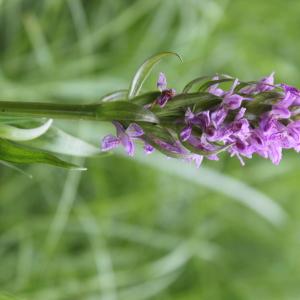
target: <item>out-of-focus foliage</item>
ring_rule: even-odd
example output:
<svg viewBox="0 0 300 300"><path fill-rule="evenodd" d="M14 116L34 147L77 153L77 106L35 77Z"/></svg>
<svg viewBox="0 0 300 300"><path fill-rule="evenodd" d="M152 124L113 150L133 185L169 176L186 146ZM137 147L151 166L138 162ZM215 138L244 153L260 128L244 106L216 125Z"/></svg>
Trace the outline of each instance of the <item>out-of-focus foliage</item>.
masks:
<svg viewBox="0 0 300 300"><path fill-rule="evenodd" d="M74 159L75 164L88 166L88 172L67 171L39 165L27 167L24 172L33 175L32 179L4 167L0 169L0 288L3 299L57 300L62 299L173 299L195 300L202 299L300 299L299 225L300 213L299 195L300 155L288 153L279 168L260 158L255 158L242 168L236 160L227 160L225 155L219 162L208 162L198 170L191 166L157 155L145 158L142 153L132 160L120 155L89 159L84 162L82 158ZM167 74L169 85L183 88L185 83L198 76L218 73L227 73L247 81L275 71L280 80L299 86L300 47L299 30L300 2L296 1L180 0L99 1L71 0L1 0L0 6L0 100L26 100L91 103L110 91L126 88L137 65L147 57L159 51L176 51L182 55L184 62L179 64L174 58L166 59L146 82L146 87L155 88L156 72L163 71ZM69 132L80 136L98 146L102 136L113 128L103 123L54 122Z"/></svg>

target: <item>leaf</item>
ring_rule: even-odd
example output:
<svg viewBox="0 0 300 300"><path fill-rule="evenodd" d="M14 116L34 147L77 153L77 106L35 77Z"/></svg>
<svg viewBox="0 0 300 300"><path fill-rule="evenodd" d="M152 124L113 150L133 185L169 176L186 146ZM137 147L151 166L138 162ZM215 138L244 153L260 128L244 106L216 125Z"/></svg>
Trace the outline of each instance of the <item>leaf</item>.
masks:
<svg viewBox="0 0 300 300"><path fill-rule="evenodd" d="M205 91L210 87L216 84L227 82L232 82L236 79L232 78L221 78L223 79L213 80L209 81L200 86L199 91L199 92L201 91Z"/></svg>
<svg viewBox="0 0 300 300"><path fill-rule="evenodd" d="M134 104L145 105L151 103L152 103L156 100L159 95L161 95L161 92L157 91L155 92L153 92L145 93L136 97L132 98L132 101L130 102L136 103Z"/></svg>
<svg viewBox="0 0 300 300"><path fill-rule="evenodd" d="M4 165L4 166L9 168L20 173L25 176L29 178L30 179L34 178L33 177L32 175L26 172L20 168L13 164L8 162L2 161L0 159L0 164ZM1 297L0 299L1 300Z"/></svg>
<svg viewBox="0 0 300 300"><path fill-rule="evenodd" d="M107 102L95 106L95 112L98 120L107 121L111 121L115 120L122 121L128 121L135 122L142 121L147 122L158 123L157 117L151 111L146 109L142 106L126 101L127 102L121 101L116 101L114 102Z"/></svg>
<svg viewBox="0 0 300 300"><path fill-rule="evenodd" d="M28 122L31 118L27 116L23 117L19 115L13 116L15 115L1 115L0 118L0 124L4 123L5 124L17 123L16 122L19 124L24 122Z"/></svg>
<svg viewBox="0 0 300 300"><path fill-rule="evenodd" d="M120 90L107 94L100 98L100 102L107 102L123 100L127 100L128 90L127 90L123 89L125 90Z"/></svg>
<svg viewBox="0 0 300 300"><path fill-rule="evenodd" d="M84 157L96 155L103 155L98 148L91 144L79 138L73 136L55 127L51 127L46 134L38 139L29 142L28 145L39 148L56 153L74 156L79 156Z"/></svg>
<svg viewBox="0 0 300 300"><path fill-rule="evenodd" d="M49 128L51 127L53 120L51 119L47 121L47 122L40 126L35 128L29 129L18 128L10 125L4 124L0 124L0 138L8 139L14 141L26 141L35 139L46 133Z"/></svg>
<svg viewBox="0 0 300 300"><path fill-rule="evenodd" d="M184 93L188 93L190 90L194 85L199 83L206 79L210 79L212 77L210 76L203 76L199 77L191 81L184 87L182 92Z"/></svg>
<svg viewBox="0 0 300 300"><path fill-rule="evenodd" d="M252 86L258 83L257 81L250 81L248 82L240 81L238 85L235 87L234 92L238 92L237 93L242 89L249 86Z"/></svg>
<svg viewBox="0 0 300 300"><path fill-rule="evenodd" d="M147 59L139 68L135 74L130 85L130 86L128 94L128 99L132 98L138 95L139 92L143 84L149 75L155 65L163 58L169 56L176 56L182 61L181 57L176 53L172 52L161 52Z"/></svg>
<svg viewBox="0 0 300 300"><path fill-rule="evenodd" d="M83 170L85 169L65 161L64 161L49 153L45 151L39 149L33 148L12 142L8 141L9 140L0 139L0 160L2 160L11 163L29 164L34 163L43 163L48 164L59 167L72 169Z"/></svg>

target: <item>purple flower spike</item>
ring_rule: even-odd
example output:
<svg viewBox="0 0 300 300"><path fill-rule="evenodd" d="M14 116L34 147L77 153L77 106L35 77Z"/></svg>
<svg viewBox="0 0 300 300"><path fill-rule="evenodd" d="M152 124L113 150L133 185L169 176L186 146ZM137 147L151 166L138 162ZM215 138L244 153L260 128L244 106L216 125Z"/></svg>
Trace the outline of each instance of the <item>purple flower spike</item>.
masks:
<svg viewBox="0 0 300 300"><path fill-rule="evenodd" d="M160 72L159 77L157 83L157 88L161 91L165 90L167 87L167 81L165 76L164 73Z"/></svg>
<svg viewBox="0 0 300 300"><path fill-rule="evenodd" d="M161 91L160 96L143 106L158 116L159 124L148 124L144 131L141 124L131 123L126 127L118 122L113 122L117 132L116 136L108 135L102 140L102 150L107 151L122 145L131 157L134 153L134 141L138 139L144 141L144 151L148 154L153 152L155 147L168 156L181 158L200 166L204 158L211 160L219 160L218 151L226 151L232 156L236 157L244 165L244 158L251 158L255 154L270 160L276 165L282 160L282 149L293 149L300 153L300 89L284 84L274 84L274 72L253 84L242 83L247 87L239 89L240 84L237 78L228 90L224 90L219 87L219 83L214 82L205 92L185 92L174 99L174 105L166 105L175 95L175 89L167 89L167 82L164 74L160 72L156 87ZM156 103L161 109L152 108ZM213 80L217 81L220 77L214 77ZM215 96L206 95L208 93ZM207 83L211 84L208 79ZM151 145L146 142L150 141Z"/></svg>

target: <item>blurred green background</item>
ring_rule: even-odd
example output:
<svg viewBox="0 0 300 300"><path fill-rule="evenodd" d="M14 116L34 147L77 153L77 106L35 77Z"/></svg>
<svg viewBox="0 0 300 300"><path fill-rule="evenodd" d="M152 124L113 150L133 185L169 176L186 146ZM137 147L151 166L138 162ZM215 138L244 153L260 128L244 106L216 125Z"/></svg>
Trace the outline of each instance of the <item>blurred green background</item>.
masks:
<svg viewBox="0 0 300 300"><path fill-rule="evenodd" d="M239 161L224 154L219 162L206 161L200 169L181 162L167 159L158 153L146 158L140 149L135 159L127 158L120 151L110 157L89 159L75 158L75 162L88 166L88 172L67 171L42 165L36 165L25 168L26 172L33 175L32 179L0 165L0 299L61 300L91 299L112 300L159 299L168 300L229 299L300 300L300 203L299 199L300 159L296 153L286 153L281 165L277 167L257 156L241 168ZM256 80L275 71L278 80L299 86L300 46L300 2L296 0L245 1L241 0L101 0L0 0L0 100L29 100L86 103L95 101L104 93L127 87L136 68L147 57L160 51L171 50L181 54L184 61L180 63L169 57L156 69L147 82L147 88L154 89L158 71L165 71L170 85L180 90L193 77L216 73L225 73L247 80ZM109 124L103 124L55 121L56 125L97 145L105 133L114 130Z"/></svg>

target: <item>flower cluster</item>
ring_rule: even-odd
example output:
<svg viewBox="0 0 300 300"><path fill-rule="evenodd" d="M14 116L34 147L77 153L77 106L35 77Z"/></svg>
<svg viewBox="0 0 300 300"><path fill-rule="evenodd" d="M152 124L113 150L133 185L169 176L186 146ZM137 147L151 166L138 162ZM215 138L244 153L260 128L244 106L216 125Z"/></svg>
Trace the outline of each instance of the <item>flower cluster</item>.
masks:
<svg viewBox="0 0 300 300"><path fill-rule="evenodd" d="M133 140L143 140L146 153L150 153L156 148L168 156L181 158L185 160L195 162L199 167L204 157L210 160L219 160L218 154L223 151L227 151L232 156L236 156L244 165L244 158L251 158L254 153L269 159L276 165L280 162L282 155L282 149L293 149L300 152L300 123L297 119L300 107L300 91L294 87L283 84L274 84L274 73L256 82L242 82L227 76L216 76L204 84L194 94L187 91L176 95L175 89L167 89L167 82L164 74L160 73L157 85L161 95L144 106L156 114L160 120L159 124L152 124L153 130L143 127L143 124L113 122L117 131L117 136L107 135L102 142L102 151L108 151L122 144L129 155L134 155L134 145ZM231 85L226 89L219 86L226 83ZM179 108L175 103L182 103ZM194 102L190 100L196 98Z"/></svg>

